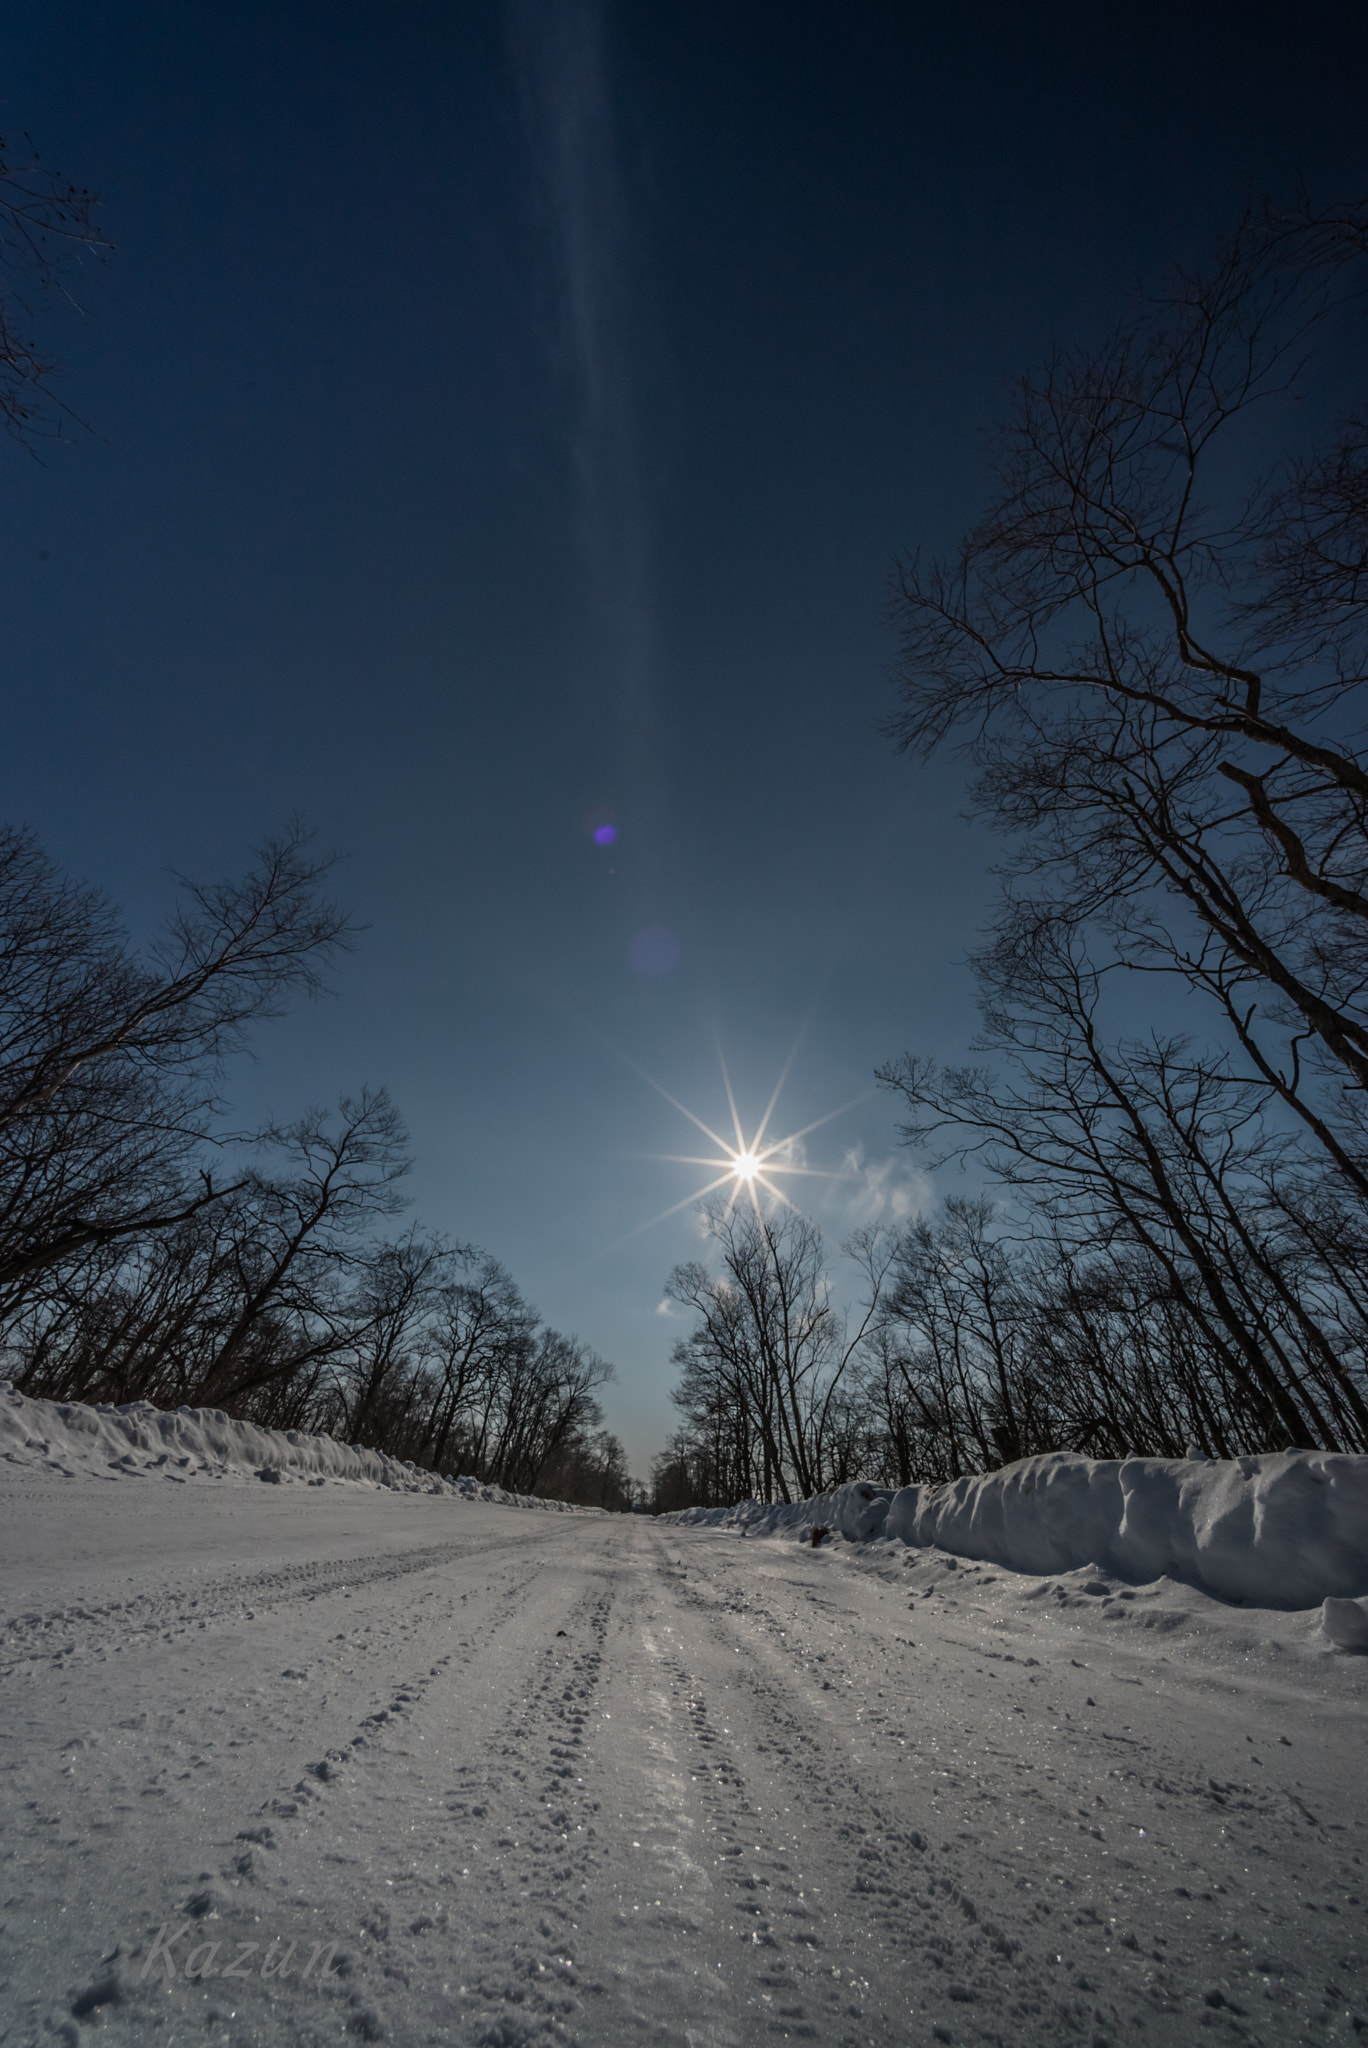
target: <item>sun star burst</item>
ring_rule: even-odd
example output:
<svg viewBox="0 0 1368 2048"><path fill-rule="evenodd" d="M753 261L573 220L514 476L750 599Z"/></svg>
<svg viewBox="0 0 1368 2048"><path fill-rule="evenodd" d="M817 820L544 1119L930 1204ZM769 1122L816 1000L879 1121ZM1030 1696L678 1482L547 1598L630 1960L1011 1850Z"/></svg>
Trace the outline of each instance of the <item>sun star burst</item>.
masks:
<svg viewBox="0 0 1368 2048"><path fill-rule="evenodd" d="M714 1177L679 1201L630 1231L622 1244L723 1188L728 1189L727 1212L742 1195L748 1195L758 1216L763 1195L788 1208L797 1208L778 1183L779 1177L802 1176L826 1180L848 1179L847 1173L811 1167L792 1158L792 1149L811 1133L868 1099L869 1090L780 1138L765 1138L797 1051L796 1045L784 1064L758 1126L749 1140L745 1135L727 1067L719 1046L718 1055L732 1127L732 1140L720 1135L652 1076L629 1059L625 1063L693 1125L717 1150L713 1155L647 1154L649 1158L710 1169Z"/></svg>

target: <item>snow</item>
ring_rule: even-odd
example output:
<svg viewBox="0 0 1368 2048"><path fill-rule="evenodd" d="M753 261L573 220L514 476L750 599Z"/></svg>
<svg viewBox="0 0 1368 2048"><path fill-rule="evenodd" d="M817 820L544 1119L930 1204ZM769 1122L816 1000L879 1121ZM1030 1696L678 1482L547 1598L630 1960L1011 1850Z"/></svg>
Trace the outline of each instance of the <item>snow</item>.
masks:
<svg viewBox="0 0 1368 2048"><path fill-rule="evenodd" d="M1328 1640L1345 1649L1355 1651L1368 1651L1368 1614L1363 1603L1355 1600L1327 1597L1323 1603L1321 1621L1322 1629Z"/></svg>
<svg viewBox="0 0 1368 2048"><path fill-rule="evenodd" d="M1362 1770L1368 1662L1329 1639L1318 1611L1234 1604L1168 1573L1141 1585L1097 1561L1033 1572L887 1534L895 1495L870 1486L710 1528L624 1516L522 1514L399 1469L346 1466L345 1446L258 1443L218 1420L103 1410L81 1418L8 1401L0 1461L0 2043L305 2048L360 2040L473 2048L741 2048L799 2038L833 2048L931 2047L1336 2042L1368 2031L1368 1783ZM793 1539L815 1521L836 1532L817 1548ZM737 1542L735 1530L767 1527L783 1541ZM1364 1609L1331 1595L1327 1624ZM268 1455L287 1477L259 1485Z"/></svg>
<svg viewBox="0 0 1368 2048"><path fill-rule="evenodd" d="M684 1527L722 1529L737 1535L762 1537L797 1536L806 1540L816 1528L834 1532L856 1543L884 1534L894 1491L866 1482L855 1482L796 1503L766 1503L747 1499L733 1507L687 1509L660 1517L660 1522Z"/></svg>
<svg viewBox="0 0 1368 2048"><path fill-rule="evenodd" d="M1303 1451L1244 1457L1234 1461L1094 1460L1063 1453L1023 1460L1005 1469L942 1487L902 1489L889 1508L888 1533L1037 1573L1069 1570L1093 1562L1135 1584L1171 1575L1223 1599L1293 1610L1318 1604L1328 1597L1368 1594L1368 1458Z"/></svg>
<svg viewBox="0 0 1368 2048"><path fill-rule="evenodd" d="M368 1447L343 1445L327 1435L272 1430L231 1418L221 1410L185 1407L167 1412L144 1400L120 1405L57 1403L21 1396L9 1381L0 1381L0 1461L14 1469L74 1477L79 1474L114 1479L157 1475L173 1481L255 1479L269 1483L321 1485L341 1481L400 1493L425 1493L574 1514L600 1512L483 1484L473 1477L441 1476Z"/></svg>
<svg viewBox="0 0 1368 2048"><path fill-rule="evenodd" d="M749 1501L734 1509L690 1510L670 1519L752 1535L802 1534L824 1525L855 1541L883 1536L1028 1573L1052 1575L1094 1566L1136 1586L1171 1577L1225 1600L1293 1610L1368 1594L1368 1458L1307 1451L1244 1457L1233 1461L1152 1459L1097 1460L1056 1452L941 1485L887 1489L860 1482L794 1505L768 1506Z"/></svg>

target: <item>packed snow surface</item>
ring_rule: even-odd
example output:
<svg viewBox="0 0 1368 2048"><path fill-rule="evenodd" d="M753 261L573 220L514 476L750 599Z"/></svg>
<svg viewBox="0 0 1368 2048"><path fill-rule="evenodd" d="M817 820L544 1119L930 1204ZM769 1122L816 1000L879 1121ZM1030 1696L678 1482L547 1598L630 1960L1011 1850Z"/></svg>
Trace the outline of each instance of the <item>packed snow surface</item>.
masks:
<svg viewBox="0 0 1368 2048"><path fill-rule="evenodd" d="M533 1514L381 1473L312 1486L309 1441L283 1481L258 1485L255 1448L211 1421L67 1423L69 1438L27 1402L5 1420L12 1456L0 1462L0 2041L6 2047L317 2048L360 2041L484 2048L745 2048L792 2039L840 2048L1340 2043L1368 2031L1368 1776L1363 1770L1368 1660L1327 1640L1318 1614L1225 1604L1169 1575L1135 1587L1111 1569L1012 1570L887 1537L888 1496L857 1488L835 1504L856 1540L738 1542L733 1532L624 1517Z"/></svg>
<svg viewBox="0 0 1368 2048"><path fill-rule="evenodd" d="M794 1505L768 1506L752 1501L732 1509L691 1510L670 1519L751 1534L800 1533L823 1524L854 1540L885 1536L1034 1574L1064 1573L1094 1564L1135 1585L1169 1576L1224 1599L1293 1610L1368 1594L1368 1458L1311 1451L1250 1456L1231 1461L1143 1459L1095 1460L1064 1452L1032 1457L988 1473L943 1484L890 1489L857 1483Z"/></svg>

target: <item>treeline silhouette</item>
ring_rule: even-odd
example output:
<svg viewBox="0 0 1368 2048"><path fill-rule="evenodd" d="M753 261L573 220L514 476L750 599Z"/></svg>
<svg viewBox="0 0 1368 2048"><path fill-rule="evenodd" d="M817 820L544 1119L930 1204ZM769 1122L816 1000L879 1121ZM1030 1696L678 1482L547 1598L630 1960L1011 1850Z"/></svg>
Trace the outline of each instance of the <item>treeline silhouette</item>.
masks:
<svg viewBox="0 0 1368 2048"><path fill-rule="evenodd" d="M658 1512L749 1498L793 1500L860 1477L895 1486L952 1479L1043 1451L1069 1449L1093 1456L1237 1456L1310 1441L1327 1449L1368 1452L1363 1361L1364 1302L1356 1292L1322 1298L1317 1319L1285 1311L1288 1274L1272 1275L1229 1243L1204 1245L1214 1294L1243 1303L1246 1336L1267 1344L1267 1359L1292 1362L1279 1405L1249 1373L1206 1291L1206 1257L1186 1263L1126 1242L1069 1245L1060 1235L1017 1235L998 1199L957 1197L900 1231L864 1234L849 1247L867 1282L853 1315L834 1303L821 1233L801 1216L712 1211L721 1270L686 1265L670 1276L669 1295L699 1318L675 1350L680 1426L652 1469L652 1504ZM1295 1439L1284 1411L1296 1402Z"/></svg>
<svg viewBox="0 0 1368 2048"><path fill-rule="evenodd" d="M188 885L162 937L143 954L132 949L107 899L61 875L27 832L0 830L0 1351L20 1391L61 1401L207 1406L268 1426L329 1433L443 1472L469 1473L511 1489L621 1510L631 1496L621 1445L606 1429L596 1395L613 1369L582 1344L547 1327L497 1260L414 1226L396 1229L410 1157L402 1120L382 1089L244 1136L228 1132L220 1093L225 1060L245 1047L252 1026L300 994L315 994L350 931L344 913L323 894L329 863L315 859L301 830L267 844L242 880L209 888Z"/></svg>
<svg viewBox="0 0 1368 2048"><path fill-rule="evenodd" d="M890 729L899 746L925 756L958 744L975 764L974 803L1007 842L997 909L974 959L983 1023L975 1065L904 1055L879 1076L910 1112L903 1134L938 1163L971 1164L984 1189L885 1244L854 1246L869 1275L851 1348L830 1305L819 1247L792 1218L715 1223L721 1273L682 1268L671 1291L700 1318L677 1353L682 1431L655 1473L659 1502L803 1490L863 1471L890 1480L948 1477L1039 1450L1238 1453L1292 1447L1368 1452L1368 776L1362 719L1368 664L1368 397L1359 383L1319 443L1280 448L1271 438L1278 413L1299 434L1325 410L1302 403L1301 372L1317 355L1340 383L1360 365L1368 205L1248 211L1206 272L1176 271L1096 348L1063 348L1022 385L998 436L993 494L985 515L945 561L905 563L894 582L902 702Z"/></svg>

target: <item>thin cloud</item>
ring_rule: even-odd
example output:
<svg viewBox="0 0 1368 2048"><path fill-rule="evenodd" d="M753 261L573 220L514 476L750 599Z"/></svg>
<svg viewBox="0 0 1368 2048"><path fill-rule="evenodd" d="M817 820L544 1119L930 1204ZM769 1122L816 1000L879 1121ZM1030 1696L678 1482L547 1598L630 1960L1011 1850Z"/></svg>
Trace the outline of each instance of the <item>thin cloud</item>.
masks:
<svg viewBox="0 0 1368 2048"><path fill-rule="evenodd" d="M901 1225L934 1206L935 1197L929 1173L892 1154L867 1160L860 1146L846 1153L841 1179L834 1184L830 1205L839 1211L846 1226L852 1228L874 1223Z"/></svg>

